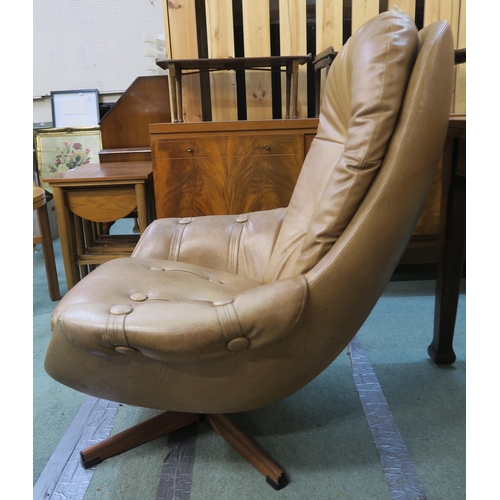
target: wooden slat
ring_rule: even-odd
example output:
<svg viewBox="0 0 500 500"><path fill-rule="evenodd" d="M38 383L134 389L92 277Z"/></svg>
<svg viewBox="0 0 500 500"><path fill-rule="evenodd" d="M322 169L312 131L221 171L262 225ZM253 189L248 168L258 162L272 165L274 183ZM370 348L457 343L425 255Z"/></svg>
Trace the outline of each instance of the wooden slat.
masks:
<svg viewBox="0 0 500 500"><path fill-rule="evenodd" d="M453 5L454 0L425 0L424 7L424 27L438 20L443 19L449 20L451 17L452 3Z"/></svg>
<svg viewBox="0 0 500 500"><path fill-rule="evenodd" d="M303 55L307 53L306 8L306 3L301 0L280 0L279 5L280 33L280 55ZM298 117L307 117L307 65L299 66L298 101ZM283 74L281 80L282 92L282 96L285 96L286 88L286 75ZM285 102L282 98L282 116L285 117Z"/></svg>
<svg viewBox="0 0 500 500"><path fill-rule="evenodd" d="M460 9L460 0L426 0L424 7L424 27L438 20L445 20L449 22L452 29L455 46L456 49Z"/></svg>
<svg viewBox="0 0 500 500"><path fill-rule="evenodd" d="M459 47L459 39L460 23L462 8L461 3L464 2L463 11L464 15L462 21L465 32L465 0L426 0L424 8L424 27L438 20L445 20L449 22L452 30L454 42L454 48L463 48L465 45ZM464 92L465 74L465 65L461 65L463 68L455 67L455 87L461 95L458 99L459 103L457 107L457 101L456 92L454 91L451 108L452 112L458 112L459 108L465 111L465 96ZM465 40L465 33L463 31L461 40Z"/></svg>
<svg viewBox="0 0 500 500"><path fill-rule="evenodd" d="M193 0L171 0L166 2L167 6L166 17L167 17L166 30L168 30L168 40L165 45L172 47L170 57L174 59L185 59L198 58L198 48L195 3ZM199 74L191 75L183 76L182 81L184 121L189 122L202 121L201 96Z"/></svg>
<svg viewBox="0 0 500 500"><path fill-rule="evenodd" d="M343 0L316 0L316 53L319 53L331 46L337 51L343 46Z"/></svg>
<svg viewBox="0 0 500 500"><path fill-rule="evenodd" d="M337 51L343 46L343 0L316 0L316 53L319 54L324 50L331 46ZM325 87L326 71L321 71L321 83L320 88L322 93Z"/></svg>
<svg viewBox="0 0 500 500"><path fill-rule="evenodd" d="M415 20L416 8L416 0L389 0L388 3L388 9L391 10L394 5L398 6L399 7L405 12L412 17L413 20Z"/></svg>
<svg viewBox="0 0 500 500"><path fill-rule="evenodd" d="M235 57L232 0L206 0L205 6L206 10L208 49L208 54L210 58ZM238 120L237 108L236 75L234 71L227 72L215 72L210 74L212 111L212 121L217 121Z"/></svg>
<svg viewBox="0 0 500 500"><path fill-rule="evenodd" d="M456 81L455 92L454 113L466 113L466 63L456 66ZM466 48L466 0L461 0L457 42L457 48Z"/></svg>
<svg viewBox="0 0 500 500"><path fill-rule="evenodd" d="M379 0L356 0L352 2L352 34L362 25L367 21L372 18L379 14Z"/></svg>
<svg viewBox="0 0 500 500"><path fill-rule="evenodd" d="M167 1L162 1L162 13L164 30L166 51L165 49L165 59L171 58L172 54L171 44L170 27L169 29L168 14Z"/></svg>
<svg viewBox="0 0 500 500"><path fill-rule="evenodd" d="M167 59L172 57L171 39L170 30L168 19L168 12L167 1L162 1L162 11L164 31L166 49L165 58ZM172 101L172 93L169 88L169 101L171 111L176 105L176 103ZM172 115L170 121L173 121Z"/></svg>
<svg viewBox="0 0 500 500"><path fill-rule="evenodd" d="M269 0L242 1L243 19L244 45L244 52L246 57L265 56L270 56L270 27ZM247 120L266 119L272 119L272 98L271 73L267 71L250 71L246 70Z"/></svg>

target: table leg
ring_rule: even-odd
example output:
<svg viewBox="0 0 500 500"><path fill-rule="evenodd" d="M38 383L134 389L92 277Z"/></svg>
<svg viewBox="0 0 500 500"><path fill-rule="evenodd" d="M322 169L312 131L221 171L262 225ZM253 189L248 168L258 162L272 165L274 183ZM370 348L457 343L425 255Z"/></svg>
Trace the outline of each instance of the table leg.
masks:
<svg viewBox="0 0 500 500"><path fill-rule="evenodd" d="M286 99L285 110L286 114L285 118L288 119L290 118L290 101L292 77L292 68L290 64L289 63L286 67Z"/></svg>
<svg viewBox="0 0 500 500"><path fill-rule="evenodd" d="M61 299L60 291L53 247L49 220L47 206L45 203L37 209L37 215L38 223L42 240L43 255L49 291L49 296L52 301L56 301Z"/></svg>
<svg viewBox="0 0 500 500"><path fill-rule="evenodd" d="M75 230L74 232L75 236L75 240L77 256L77 263L82 257L86 251L86 244L83 224L83 220L79 217L73 213L73 218ZM87 265L78 265L82 278L88 275L88 269Z"/></svg>
<svg viewBox="0 0 500 500"><path fill-rule="evenodd" d="M438 258L433 340L428 349L428 354L436 364L453 364L456 358L453 348L453 341L461 277L465 251L466 231L466 185L465 178L454 173L454 168L452 164L449 178L443 182L441 237ZM452 162L456 162L457 158L459 143L454 141Z"/></svg>
<svg viewBox="0 0 500 500"><path fill-rule="evenodd" d="M321 82L321 68L315 70L315 117L319 117L320 109L320 104Z"/></svg>
<svg viewBox="0 0 500 500"><path fill-rule="evenodd" d="M79 269L76 264L72 230L72 225L70 219L70 213L65 203L63 189L53 186L53 194L56 210L56 214L62 253L68 290L72 288L80 279Z"/></svg>
<svg viewBox="0 0 500 500"><path fill-rule="evenodd" d="M139 222L139 226L140 234L142 234L150 223L148 215L148 207L146 195L146 188L144 183L139 183L135 185L135 189L137 204L137 209Z"/></svg>
<svg viewBox="0 0 500 500"><path fill-rule="evenodd" d="M293 60L292 65L292 94L291 99L293 104L292 115L294 119L298 118L298 79L299 65L298 61Z"/></svg>
<svg viewBox="0 0 500 500"><path fill-rule="evenodd" d="M177 108L178 120L179 122L183 122L183 114L182 91L182 73L180 69L175 75L177 96Z"/></svg>
<svg viewBox="0 0 500 500"><path fill-rule="evenodd" d="M169 78L169 83L170 91L172 95L172 103L171 105L173 118L173 122L176 123L180 120L178 120L177 104L176 85L175 71L175 67L171 65L168 66Z"/></svg>

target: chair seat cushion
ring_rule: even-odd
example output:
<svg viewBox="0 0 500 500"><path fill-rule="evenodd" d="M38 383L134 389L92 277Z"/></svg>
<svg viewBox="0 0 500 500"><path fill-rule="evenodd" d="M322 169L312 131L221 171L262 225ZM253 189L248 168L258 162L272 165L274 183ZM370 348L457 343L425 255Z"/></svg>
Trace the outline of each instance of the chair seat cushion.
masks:
<svg viewBox="0 0 500 500"><path fill-rule="evenodd" d="M86 350L101 355L135 355L139 353L153 359L166 362L190 362L210 359L261 346L265 343L277 340L287 333L299 318L305 302L307 285L303 276L267 285L261 285L250 278L222 271L215 271L199 266L178 262L149 258L112 259L95 270L67 293L53 313L52 330L60 329L74 343ZM287 302L288 308L279 307Z"/></svg>

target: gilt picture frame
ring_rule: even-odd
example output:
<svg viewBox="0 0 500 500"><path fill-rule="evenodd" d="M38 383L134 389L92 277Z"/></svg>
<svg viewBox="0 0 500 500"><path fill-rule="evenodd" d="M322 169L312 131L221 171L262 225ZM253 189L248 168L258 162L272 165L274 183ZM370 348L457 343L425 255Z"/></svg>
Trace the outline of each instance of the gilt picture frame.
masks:
<svg viewBox="0 0 500 500"><path fill-rule="evenodd" d="M99 152L102 148L102 144L100 126L95 127L57 128L39 129L35 131L35 149L38 174L41 186L51 194L52 190L46 180L56 174L76 168L82 165L93 163L99 163Z"/></svg>

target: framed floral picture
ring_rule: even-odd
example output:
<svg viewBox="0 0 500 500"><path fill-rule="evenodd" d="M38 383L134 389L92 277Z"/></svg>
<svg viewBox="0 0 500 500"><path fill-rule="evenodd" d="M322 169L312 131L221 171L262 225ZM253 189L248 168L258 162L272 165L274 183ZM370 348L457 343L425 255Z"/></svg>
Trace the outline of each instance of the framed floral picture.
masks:
<svg viewBox="0 0 500 500"><path fill-rule="evenodd" d="M100 126L95 127L69 128L52 128L40 129L35 131L35 144L36 158L40 184L47 192L53 192L46 180L56 174L79 167L79 166L91 163L99 163L99 152L102 148Z"/></svg>

